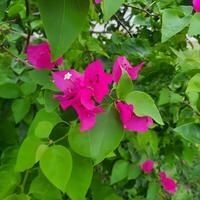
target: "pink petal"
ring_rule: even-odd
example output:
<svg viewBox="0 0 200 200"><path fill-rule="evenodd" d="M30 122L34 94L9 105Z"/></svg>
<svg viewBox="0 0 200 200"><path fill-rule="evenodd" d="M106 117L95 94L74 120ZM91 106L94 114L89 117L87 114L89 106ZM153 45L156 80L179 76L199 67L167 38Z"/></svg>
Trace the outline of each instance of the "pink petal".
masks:
<svg viewBox="0 0 200 200"><path fill-rule="evenodd" d="M149 173L151 173L152 169L153 171L154 166L154 162L151 160L146 160L141 166L141 168L144 172Z"/></svg>
<svg viewBox="0 0 200 200"><path fill-rule="evenodd" d="M59 90L66 94L76 93L79 88L81 83L83 78L81 74L78 72L72 69L73 70L68 70L60 71L52 73L55 85L56 85Z"/></svg>
<svg viewBox="0 0 200 200"><path fill-rule="evenodd" d="M59 100L61 108L64 110L65 110L69 107L73 105L77 100L76 98L69 99L68 96L64 95L63 96L59 95L54 95L54 98L58 100Z"/></svg>
<svg viewBox="0 0 200 200"><path fill-rule="evenodd" d="M196 12L200 12L200 0L193 0L193 8Z"/></svg>
<svg viewBox="0 0 200 200"><path fill-rule="evenodd" d="M130 63L128 61L125 56L119 56L115 62L114 62L112 75L115 82L119 82L120 78L122 75L122 68L124 68L128 73L132 80L136 80L138 76L138 74L144 64L144 62L140 63L138 66L134 67L132 67Z"/></svg>
<svg viewBox="0 0 200 200"><path fill-rule="evenodd" d="M171 193L175 193L177 189L177 185L175 181L171 178L168 178L165 172L160 172L160 174L159 174L161 178L161 183L163 187L167 192Z"/></svg>
<svg viewBox="0 0 200 200"><path fill-rule="evenodd" d="M140 63L139 65L132 68L131 69L127 69L127 71L132 80L136 80L138 76L139 71L140 71L144 64L144 62Z"/></svg>
<svg viewBox="0 0 200 200"><path fill-rule="evenodd" d="M99 103L101 103L103 99L109 92L109 84L111 84L112 80L112 76L104 72L103 65L101 61L99 60L96 61L88 65L85 70L84 75L84 82L87 87L92 89L93 91L94 96L95 100Z"/></svg>
<svg viewBox="0 0 200 200"><path fill-rule="evenodd" d="M148 131L148 127L153 124L153 120L149 117L143 116L145 117L139 117L135 115L134 110L134 106L129 104L121 103L123 102L118 102L117 105L117 107L120 113L120 117L123 124L123 127L130 131L142 132L146 132Z"/></svg>
<svg viewBox="0 0 200 200"><path fill-rule="evenodd" d="M55 65L59 65L62 64L63 60L63 57L61 57L56 61L52 63L51 60L51 55L50 48L49 44L45 42L38 45L29 45L27 48L27 54L28 60L35 68L40 70L41 69L51 69L55 67Z"/></svg>
<svg viewBox="0 0 200 200"><path fill-rule="evenodd" d="M159 173L159 176L163 179L167 177L166 173L162 171L162 172Z"/></svg>
<svg viewBox="0 0 200 200"><path fill-rule="evenodd" d="M95 0L95 4L100 4L102 1L103 0Z"/></svg>
<svg viewBox="0 0 200 200"><path fill-rule="evenodd" d="M85 108L82 104L78 103L74 105L73 106L73 107L76 111L79 117L81 125L80 131L83 132L88 130L94 127L94 126L96 122L96 113L102 112L105 110L97 108L93 110L89 110Z"/></svg>
<svg viewBox="0 0 200 200"><path fill-rule="evenodd" d="M80 96L80 100L82 105L89 110L93 110L95 107L94 100L92 98L92 90L87 88L83 89L80 93L81 93Z"/></svg>

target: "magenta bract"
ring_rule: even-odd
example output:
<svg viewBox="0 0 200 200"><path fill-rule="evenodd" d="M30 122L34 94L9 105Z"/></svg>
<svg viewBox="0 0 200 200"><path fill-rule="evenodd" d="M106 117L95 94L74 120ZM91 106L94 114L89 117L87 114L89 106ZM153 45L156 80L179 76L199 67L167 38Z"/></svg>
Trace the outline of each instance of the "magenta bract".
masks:
<svg viewBox="0 0 200 200"><path fill-rule="evenodd" d="M200 0L193 0L193 8L196 12L200 12Z"/></svg>
<svg viewBox="0 0 200 200"><path fill-rule="evenodd" d="M133 105L124 103L120 101L117 102L117 107L120 113L120 117L124 128L130 131L142 132L146 132L148 131L148 127L153 124L153 120L149 117L146 116L142 117L138 117L134 112L134 107Z"/></svg>
<svg viewBox="0 0 200 200"><path fill-rule="evenodd" d="M134 67L132 67L130 63L128 61L125 56L119 56L115 62L114 61L112 76L113 74L113 80L118 83L120 79L120 78L122 75L122 68L125 69L131 78L132 80L136 80L138 76L139 71L140 71L144 64L144 62L143 62L138 65Z"/></svg>
<svg viewBox="0 0 200 200"><path fill-rule="evenodd" d="M28 45L27 50L27 54L28 60L35 68L39 70L44 69L51 69L55 67L57 65L61 65L63 61L63 57L58 58L55 62L51 62L51 53L49 44L45 42L38 45Z"/></svg>
<svg viewBox="0 0 200 200"><path fill-rule="evenodd" d="M95 4L99 4L104 0L95 0Z"/></svg>
<svg viewBox="0 0 200 200"><path fill-rule="evenodd" d="M141 168L144 172L149 173L151 173L152 169L153 171L154 166L154 162L151 160L146 160L143 164L142 162Z"/></svg>
<svg viewBox="0 0 200 200"><path fill-rule="evenodd" d="M54 95L55 98L60 101L61 108L65 110L71 105L76 111L80 120L81 124L80 131L85 131L91 129L95 125L96 121L96 113L104 112L103 108L95 106L95 102L101 103L103 99L109 92L109 86L112 82L112 76L104 72L102 61L98 60L87 66L83 75L78 72L74 70L66 70L53 73L53 78L55 84L59 90L63 92L63 95Z"/></svg>
<svg viewBox="0 0 200 200"><path fill-rule="evenodd" d="M172 179L167 177L166 173L164 172L160 172L159 175L161 178L161 183L163 187L167 192L171 193L175 193L177 189L177 185L175 181Z"/></svg>

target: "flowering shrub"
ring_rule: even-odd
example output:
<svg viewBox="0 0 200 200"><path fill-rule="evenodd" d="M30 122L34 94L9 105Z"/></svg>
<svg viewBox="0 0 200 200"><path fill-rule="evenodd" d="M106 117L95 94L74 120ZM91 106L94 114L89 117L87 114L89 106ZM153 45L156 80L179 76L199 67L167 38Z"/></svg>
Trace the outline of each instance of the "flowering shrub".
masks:
<svg viewBox="0 0 200 200"><path fill-rule="evenodd" d="M200 176L199 156L200 132L200 31L199 27L200 17L200 1L189 1L181 0L177 1L115 0L61 0L57 1L3 0L0 4L0 156L0 199L39 200L84 200L200 200L200 184L198 180Z"/></svg>

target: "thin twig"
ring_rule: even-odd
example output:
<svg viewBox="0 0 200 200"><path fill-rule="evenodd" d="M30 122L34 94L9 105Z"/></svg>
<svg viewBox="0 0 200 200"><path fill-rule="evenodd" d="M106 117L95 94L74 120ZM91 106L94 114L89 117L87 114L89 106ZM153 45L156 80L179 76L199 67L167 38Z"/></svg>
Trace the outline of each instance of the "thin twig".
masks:
<svg viewBox="0 0 200 200"><path fill-rule="evenodd" d="M116 14L115 16L114 14L114 16L118 22L126 31L129 35L131 37L133 37L131 32L129 30L123 23Z"/></svg>
<svg viewBox="0 0 200 200"><path fill-rule="evenodd" d="M34 68L33 66L19 57L15 55L15 54L10 51L8 50L10 49L5 48L7 47L1 46L0 47L1 48L13 57L18 61L19 61L25 65L29 67Z"/></svg>
<svg viewBox="0 0 200 200"><path fill-rule="evenodd" d="M150 16L158 16L154 14L149 12L148 10L138 7L134 6L130 4L124 3L123 5L127 7L131 7L130 8L139 10L143 12L144 12Z"/></svg>
<svg viewBox="0 0 200 200"><path fill-rule="evenodd" d="M27 30L27 34L26 47L29 45L30 38L32 33L31 26L29 18L30 14L30 7L29 0L25 0L26 10L27 24L28 25Z"/></svg>
<svg viewBox="0 0 200 200"><path fill-rule="evenodd" d="M67 134L62 137L52 142L54 143L54 144L59 142L66 138L67 136Z"/></svg>

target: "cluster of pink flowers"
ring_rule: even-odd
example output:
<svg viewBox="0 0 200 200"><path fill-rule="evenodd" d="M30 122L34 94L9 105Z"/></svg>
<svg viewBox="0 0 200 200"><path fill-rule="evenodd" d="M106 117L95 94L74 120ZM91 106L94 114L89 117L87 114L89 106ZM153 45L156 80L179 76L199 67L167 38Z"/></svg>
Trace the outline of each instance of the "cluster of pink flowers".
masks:
<svg viewBox="0 0 200 200"><path fill-rule="evenodd" d="M163 171L159 173L159 175L161 179L161 184L166 191L170 193L175 193L177 189L177 185L175 181L171 178L167 177L166 172L163 172ZM141 169L146 173L151 173L154 167L154 162L151 160L147 160L141 164Z"/></svg>
<svg viewBox="0 0 200 200"><path fill-rule="evenodd" d="M75 109L79 117L81 124L81 131L85 131L92 128L95 124L96 120L96 113L103 112L104 110L103 108L96 106L96 103L100 104L105 96L109 93L109 85L112 81L112 76L104 72L102 63L99 59L87 66L83 75L78 72L74 70L67 70L55 72L53 73L53 77L55 85L63 92L63 95L55 95L55 98L59 100L62 108L64 110L71 106Z"/></svg>
<svg viewBox="0 0 200 200"><path fill-rule="evenodd" d="M200 12L200 0L193 0L193 8L196 12Z"/></svg>
<svg viewBox="0 0 200 200"><path fill-rule="evenodd" d="M109 94L109 87L112 82L118 83L122 75L122 69L126 70L132 80L136 80L139 72L145 63L143 62L133 68L125 56L119 56L113 66L112 74L109 74L104 71L103 64L100 60L96 60L87 66L83 74L73 69L58 71L52 73L53 81L56 86L62 93L61 95L55 94L54 98L58 100L63 111L69 107L73 107L77 113L81 124L80 130L83 132L93 128L96 122L96 114L99 113L104 112L104 109L100 106L105 96ZM142 132L148 131L149 126L153 125L153 121L149 116L139 117L134 112L134 105L126 103L120 100L116 100L116 107L120 114L120 117L124 128L131 131ZM58 65L61 65L63 61L63 57L58 58L55 62L51 62L51 51L48 43L43 43L38 45L29 45L27 49L27 56L30 63L38 70L47 69L51 69ZM172 179L167 177L166 172L160 172L161 182L165 190L171 193L176 192L176 182ZM154 162L151 160L146 160L141 166L142 170L147 173L151 173L154 167Z"/></svg>
<svg viewBox="0 0 200 200"><path fill-rule="evenodd" d="M113 81L118 83L122 74L122 68L126 70L132 80L136 80L139 72L144 64L144 62L140 63L137 67L132 67L128 61L124 56L119 56L115 62L114 62L112 74L108 74L104 71L103 67L103 63L99 60L97 60L87 66L83 74L73 69L66 70L54 72L52 73L53 77L53 81L57 88L64 94L60 95L54 95L54 99L55 98L60 101L61 108L64 110L71 106L75 109L77 113L80 120L81 125L80 129L82 132L93 128L96 122L96 114L99 113L104 112L104 109L100 106L105 96L109 94L109 86ZM147 116L141 117L137 116L134 112L134 105L130 104L117 100L116 106L120 114L120 117L124 128L131 131L142 132L148 131L148 127L153 124L153 120ZM44 69L51 69L57 65L61 65L63 61L63 57L61 57L57 60L55 62L51 62L51 55L50 48L48 43L43 43L35 46L29 45L27 49L27 56L29 61L35 68L39 70Z"/></svg>

